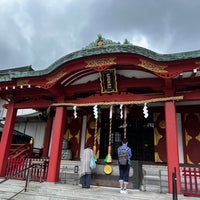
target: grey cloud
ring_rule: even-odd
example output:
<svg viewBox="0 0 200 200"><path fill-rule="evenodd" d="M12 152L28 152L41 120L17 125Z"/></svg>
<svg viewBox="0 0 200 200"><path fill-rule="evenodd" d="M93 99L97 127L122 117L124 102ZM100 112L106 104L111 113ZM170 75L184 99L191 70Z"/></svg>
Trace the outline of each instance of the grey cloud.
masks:
<svg viewBox="0 0 200 200"><path fill-rule="evenodd" d="M199 41L200 28L198 24L200 1L198 0L189 1L185 0L127 0L123 1L119 0L104 0L100 1L90 0L47 0L11 0L0 3L0 18L1 22L0 31L0 68L8 68L28 65L32 65L34 69L42 69L47 67L64 55L80 49L96 39L99 32L104 37L118 42L123 42L125 38L137 45L144 45L152 50L163 53L170 53L200 49L200 39Z"/></svg>

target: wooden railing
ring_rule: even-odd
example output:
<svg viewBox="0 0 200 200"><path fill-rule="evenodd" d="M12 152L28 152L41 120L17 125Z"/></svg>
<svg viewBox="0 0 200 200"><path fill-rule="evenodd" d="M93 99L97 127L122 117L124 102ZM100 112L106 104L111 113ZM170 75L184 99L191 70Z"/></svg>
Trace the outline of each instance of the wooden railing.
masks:
<svg viewBox="0 0 200 200"><path fill-rule="evenodd" d="M15 158L24 157L24 158L28 157L32 157L33 149L33 148L32 144L11 144L10 150L9 153L9 158Z"/></svg>
<svg viewBox="0 0 200 200"><path fill-rule="evenodd" d="M198 167L184 167L182 170L182 174L184 178L184 195L189 196L193 196L200 197L200 168Z"/></svg>
<svg viewBox="0 0 200 200"><path fill-rule="evenodd" d="M26 179L24 188L19 191L13 191L13 195L9 198L7 199L10 200L12 199L24 191L26 192L27 191L28 183L30 180L34 180L35 181L39 180L40 182L46 180L48 167L48 159L32 159L20 157L16 158L9 158L9 161L7 167L6 175L4 180L0 181L0 185L1 184L9 180L10 179Z"/></svg>
<svg viewBox="0 0 200 200"><path fill-rule="evenodd" d="M46 180L47 176L48 168L48 159L41 159L27 158L23 158L17 157L19 158L10 158L8 161L7 167L6 170L6 174L5 178L13 177L13 179L18 179L25 180L26 178L26 168L28 168L31 166L29 173L29 179L33 181L37 181L41 182Z"/></svg>

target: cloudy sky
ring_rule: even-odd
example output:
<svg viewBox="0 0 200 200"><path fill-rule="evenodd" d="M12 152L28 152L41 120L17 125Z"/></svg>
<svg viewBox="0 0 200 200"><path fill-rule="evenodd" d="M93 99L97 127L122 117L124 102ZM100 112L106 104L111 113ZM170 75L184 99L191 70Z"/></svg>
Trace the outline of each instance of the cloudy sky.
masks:
<svg viewBox="0 0 200 200"><path fill-rule="evenodd" d="M114 40L112 41L123 43L126 38L133 44L144 47L152 50L158 53L174 53L197 50L200 50L200 0L0 0L0 69L5 69L24 66L31 65L34 70L41 70L46 68L59 58L67 54L81 49L97 39L97 35L101 34L104 38Z"/></svg>

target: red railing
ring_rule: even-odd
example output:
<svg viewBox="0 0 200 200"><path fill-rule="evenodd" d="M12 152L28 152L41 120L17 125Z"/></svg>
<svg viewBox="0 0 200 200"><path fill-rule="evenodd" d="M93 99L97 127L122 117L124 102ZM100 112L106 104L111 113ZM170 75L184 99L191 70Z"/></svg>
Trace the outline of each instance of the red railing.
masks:
<svg viewBox="0 0 200 200"><path fill-rule="evenodd" d="M31 157L32 155L33 149L32 144L11 144L11 145L9 153L9 158L25 157Z"/></svg>
<svg viewBox="0 0 200 200"><path fill-rule="evenodd" d="M200 197L200 168L194 167L184 167L182 171L182 174L184 178L184 184L185 188L184 195L189 196L193 196Z"/></svg>
<svg viewBox="0 0 200 200"><path fill-rule="evenodd" d="M44 159L18 158L10 158L8 161L8 162L6 170L6 178L10 178L11 177L14 179L18 179L25 180L27 171L26 169L30 168L29 171L29 180L36 181L45 181L47 177L48 165L48 159Z"/></svg>
<svg viewBox="0 0 200 200"><path fill-rule="evenodd" d="M46 159L32 159L31 165L33 166L30 170L30 174L29 179L33 181L38 181L43 182L41 181L46 181L47 177L48 167L48 160Z"/></svg>

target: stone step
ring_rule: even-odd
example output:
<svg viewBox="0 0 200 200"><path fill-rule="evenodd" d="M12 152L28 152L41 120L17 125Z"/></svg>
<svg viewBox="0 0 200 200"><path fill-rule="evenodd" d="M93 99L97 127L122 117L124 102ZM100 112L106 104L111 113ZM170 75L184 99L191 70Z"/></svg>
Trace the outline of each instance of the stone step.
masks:
<svg viewBox="0 0 200 200"><path fill-rule="evenodd" d="M143 185L142 189L145 191L154 192L167 193L168 191L168 178L167 171L166 169L158 168L153 168L149 167L144 169L143 170Z"/></svg>
<svg viewBox="0 0 200 200"><path fill-rule="evenodd" d="M0 184L0 199L8 199L15 195L17 193L23 190L25 186L25 181L15 180L8 180L5 182Z"/></svg>
<svg viewBox="0 0 200 200"><path fill-rule="evenodd" d="M93 186L89 189L82 189L80 185L63 184L46 182L35 182L31 181L28 186L27 192L23 192L12 198L12 200L70 200L91 200L102 199L117 200L121 199L138 200L167 200L172 199L172 194L162 194L155 192L144 192L137 190L128 189L128 194L120 194L119 188L104 187ZM0 199L2 200L11 198L13 194L18 192L25 187L25 181L13 180L9 180L0 185ZM180 200L186 200L189 198L182 195L179 195L178 198ZM190 200L195 200L200 198L190 197Z"/></svg>
<svg viewBox="0 0 200 200"><path fill-rule="evenodd" d="M82 200L91 199L93 200L106 198L110 200L116 200L122 198L118 188L105 188L93 186L92 185L90 189L82 189L81 186L77 186L61 184L49 183L45 182L41 183L35 182L30 182L29 185L27 192L23 192L20 194L12 198L14 200L39 200L66 200L64 199L71 200L75 200L77 199ZM145 200L149 200L149 195L145 194L145 192L142 196L141 193L136 192L135 195L133 190L129 190L129 194L128 199L138 200L141 199ZM7 199L11 196L6 196L0 197L0 199ZM151 195L158 196L158 194L154 193ZM164 200L164 196L159 199ZM13 185L12 183L12 187L13 189Z"/></svg>

